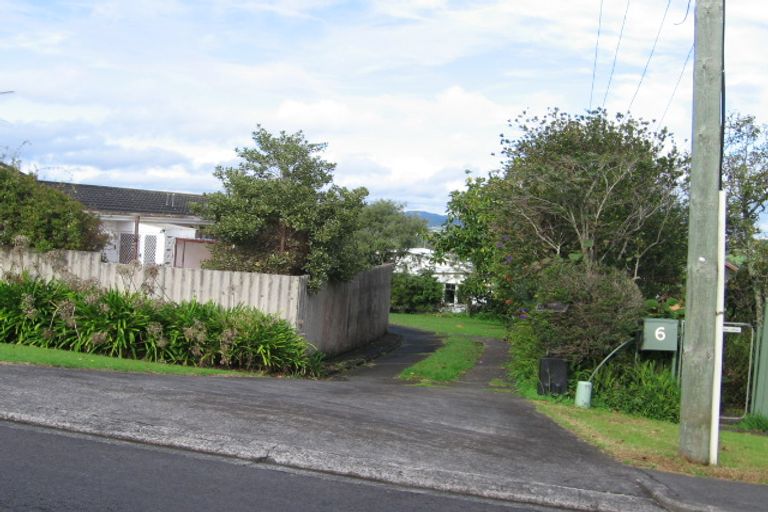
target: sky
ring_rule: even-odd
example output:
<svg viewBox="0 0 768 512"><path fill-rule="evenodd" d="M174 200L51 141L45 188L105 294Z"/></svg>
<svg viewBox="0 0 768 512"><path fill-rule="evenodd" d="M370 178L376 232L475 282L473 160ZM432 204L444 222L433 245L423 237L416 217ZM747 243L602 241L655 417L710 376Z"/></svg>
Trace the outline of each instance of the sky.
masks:
<svg viewBox="0 0 768 512"><path fill-rule="evenodd" d="M361 2L325 0L228 0L32 1L0 0L0 91L15 91L0 95L0 155L21 160L22 169L49 180L197 193L221 189L213 168L237 163L235 148L252 146L251 134L260 125L273 133L303 131L308 141L328 143L324 158L337 163L335 183L350 187L366 186L371 200L389 199L405 203L407 209L443 213L451 191L463 188L467 170L478 177L500 167L499 134L516 137L508 121L524 111L543 115L549 107L576 114L601 106L610 113L627 112L671 129L680 147L688 148L691 130L693 6L688 0L603 0L585 0L504 0L494 1L390 0ZM726 7L726 65L728 109L768 122L768 66L764 65L768 38L768 10L757 0L732 0Z"/></svg>

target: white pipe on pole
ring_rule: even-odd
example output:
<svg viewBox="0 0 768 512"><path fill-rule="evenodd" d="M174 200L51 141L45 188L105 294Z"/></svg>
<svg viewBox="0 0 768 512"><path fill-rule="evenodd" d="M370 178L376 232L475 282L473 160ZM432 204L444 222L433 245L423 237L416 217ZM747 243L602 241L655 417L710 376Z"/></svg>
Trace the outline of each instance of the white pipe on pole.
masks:
<svg viewBox="0 0 768 512"><path fill-rule="evenodd" d="M725 308L725 233L726 211L726 197L724 189L718 192L718 228L717 267L717 293L716 320L714 345L714 367L713 378L710 438L709 465L717 465L719 452L719 431L723 350L723 332Z"/></svg>

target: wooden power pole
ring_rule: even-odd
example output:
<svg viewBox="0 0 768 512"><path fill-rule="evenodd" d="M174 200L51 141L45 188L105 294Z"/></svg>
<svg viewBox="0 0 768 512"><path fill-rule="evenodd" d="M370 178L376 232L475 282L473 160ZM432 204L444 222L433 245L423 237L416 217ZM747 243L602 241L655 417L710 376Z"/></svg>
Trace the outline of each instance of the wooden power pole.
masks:
<svg viewBox="0 0 768 512"><path fill-rule="evenodd" d="M718 443L720 363L721 351L718 347L722 342L722 299L718 300L718 276L725 271L718 255L718 238L724 227L720 225L718 212L720 183L721 123L724 0L697 0L695 19L695 60L693 76L693 121L687 273L686 319L682 361L680 451L683 456L692 461L704 464L717 464Z"/></svg>

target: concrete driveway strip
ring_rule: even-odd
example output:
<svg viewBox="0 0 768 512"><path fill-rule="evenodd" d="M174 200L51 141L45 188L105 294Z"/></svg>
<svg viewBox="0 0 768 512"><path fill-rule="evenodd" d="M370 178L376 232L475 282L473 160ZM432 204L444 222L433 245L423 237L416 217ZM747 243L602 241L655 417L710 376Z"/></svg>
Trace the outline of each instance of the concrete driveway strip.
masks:
<svg viewBox="0 0 768 512"><path fill-rule="evenodd" d="M662 508L651 498L639 472L616 463L535 412L530 404L508 393L495 393L477 386L419 387L405 385L372 370L376 378L366 378L364 374L338 381L312 381L288 379L159 376L48 368L6 364L0 367L0 418L10 420L135 441L418 487L577 510L622 511L656 511Z"/></svg>

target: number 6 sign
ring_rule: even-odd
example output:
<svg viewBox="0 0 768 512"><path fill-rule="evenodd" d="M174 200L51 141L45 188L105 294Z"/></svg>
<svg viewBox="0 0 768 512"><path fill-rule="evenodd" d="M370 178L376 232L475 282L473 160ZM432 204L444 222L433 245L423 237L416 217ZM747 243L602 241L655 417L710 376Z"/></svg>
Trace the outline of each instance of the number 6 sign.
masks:
<svg viewBox="0 0 768 512"><path fill-rule="evenodd" d="M671 351L677 351L678 341L678 320L647 318L644 321L644 334L641 350Z"/></svg>

